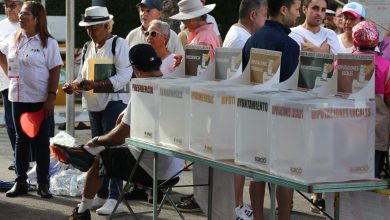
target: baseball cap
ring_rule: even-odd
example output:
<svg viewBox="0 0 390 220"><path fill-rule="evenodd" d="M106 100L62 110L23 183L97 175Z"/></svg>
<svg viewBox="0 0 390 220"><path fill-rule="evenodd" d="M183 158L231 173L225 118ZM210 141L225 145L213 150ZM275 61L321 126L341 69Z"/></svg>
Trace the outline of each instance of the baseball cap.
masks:
<svg viewBox="0 0 390 220"><path fill-rule="evenodd" d="M330 9L326 9L326 14L336 15L334 14L336 14L335 11L334 11Z"/></svg>
<svg viewBox="0 0 390 220"><path fill-rule="evenodd" d="M159 58L154 50L151 45L147 44L137 44L130 49L129 54L129 58L131 65L135 65L138 70L145 71L153 70L154 69L159 68L162 62L160 58Z"/></svg>
<svg viewBox="0 0 390 220"><path fill-rule="evenodd" d="M161 1L159 0L142 0L141 2L136 5L138 7L142 5L146 6L147 8L152 9L154 8L160 11L162 10L162 8Z"/></svg>
<svg viewBox="0 0 390 220"><path fill-rule="evenodd" d="M366 14L364 6L359 3L355 2L351 2L343 6L342 13L348 13L352 15L356 18L365 18Z"/></svg>
<svg viewBox="0 0 390 220"><path fill-rule="evenodd" d="M376 26L373 22L367 21L363 21L361 22L360 22L352 28L352 34L354 45L357 47L375 48L378 44L379 40L379 32Z"/></svg>

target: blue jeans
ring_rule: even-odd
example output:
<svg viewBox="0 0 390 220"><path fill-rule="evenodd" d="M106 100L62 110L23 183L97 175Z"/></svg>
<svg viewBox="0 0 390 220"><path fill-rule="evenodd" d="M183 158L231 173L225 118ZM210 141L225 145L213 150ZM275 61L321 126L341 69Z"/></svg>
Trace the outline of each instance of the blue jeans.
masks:
<svg viewBox="0 0 390 220"><path fill-rule="evenodd" d="M8 135L9 139L11 143L11 146L14 152L15 152L15 147L16 135L13 118L12 117L12 103L9 101L8 96L8 89L1 91L3 97L4 115L5 122ZM15 153L14 153L14 157L15 157Z"/></svg>
<svg viewBox="0 0 390 220"><path fill-rule="evenodd" d="M116 124L116 121L119 115L119 114L128 106L121 101L110 101L104 110L98 112L94 112L88 111L91 125L91 129L92 137L98 136L106 134L114 128ZM112 179L104 178L102 186L97 194L101 198L108 198L118 200L120 192L122 188L123 184L122 180L116 179Z"/></svg>
<svg viewBox="0 0 390 220"><path fill-rule="evenodd" d="M17 182L26 181L27 179L27 173L29 165L30 153L30 145L35 146L36 163L37 167L37 183L49 183L49 179L48 174L50 158L49 143L49 138L52 134L54 130L54 116L50 116L49 118L45 118L42 122L39 132L35 138L30 138L22 131L20 123L20 116L25 112L34 112L39 110L42 108L43 102L35 103L30 103L12 102L13 121L15 126L16 136L15 149L16 171L17 178L16 179Z"/></svg>

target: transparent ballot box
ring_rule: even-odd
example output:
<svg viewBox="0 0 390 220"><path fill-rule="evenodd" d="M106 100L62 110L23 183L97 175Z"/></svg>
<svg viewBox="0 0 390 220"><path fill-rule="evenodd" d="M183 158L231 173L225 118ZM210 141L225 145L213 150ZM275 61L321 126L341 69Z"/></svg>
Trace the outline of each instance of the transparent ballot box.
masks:
<svg viewBox="0 0 390 220"><path fill-rule="evenodd" d="M285 100L275 100L271 106L271 173L306 183L347 181L351 180L374 179L374 136L375 124L374 117L375 111L374 102L357 102L350 100L331 98L320 98L301 98Z"/></svg>
<svg viewBox="0 0 390 220"><path fill-rule="evenodd" d="M190 151L206 156L213 159L234 159L235 117L236 100L235 95L240 92L246 91L250 91L253 87L242 85L222 85L195 86L191 87L191 110L190 133Z"/></svg>
<svg viewBox="0 0 390 220"><path fill-rule="evenodd" d="M159 88L159 97L158 99L160 108L159 133L160 137L159 140L161 144L180 148L184 150L189 150L190 132L190 87L194 85L202 85L215 84L218 82L212 81L196 81L198 82L188 81L179 83L175 81L168 81L166 82L161 82Z"/></svg>
<svg viewBox="0 0 390 220"><path fill-rule="evenodd" d="M284 99L300 97L314 97L311 94L297 91L285 91L279 90L277 91L262 91L247 93L242 93L237 96L236 123L235 137L235 163L247 166L251 168L258 169L269 172L270 170L270 157L271 133L270 129L271 105L272 100L279 99Z"/></svg>

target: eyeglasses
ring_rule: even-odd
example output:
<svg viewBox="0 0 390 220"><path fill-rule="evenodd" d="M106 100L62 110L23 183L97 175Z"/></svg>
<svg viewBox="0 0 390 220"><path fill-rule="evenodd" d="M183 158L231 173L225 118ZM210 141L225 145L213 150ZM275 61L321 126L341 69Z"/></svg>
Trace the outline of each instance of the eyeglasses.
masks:
<svg viewBox="0 0 390 220"><path fill-rule="evenodd" d="M148 37L149 35L154 38L155 37L159 34L162 34L156 31L150 31L152 32L146 31L144 34L145 37Z"/></svg>
<svg viewBox="0 0 390 220"><path fill-rule="evenodd" d="M22 11L18 13L19 18L20 17L24 16L28 16L32 15L32 13L23 11Z"/></svg>
<svg viewBox="0 0 390 220"><path fill-rule="evenodd" d="M22 4L20 3L12 2L14 3L8 4L8 5L4 3L3 6L5 9L8 8L12 10L16 8L18 6Z"/></svg>

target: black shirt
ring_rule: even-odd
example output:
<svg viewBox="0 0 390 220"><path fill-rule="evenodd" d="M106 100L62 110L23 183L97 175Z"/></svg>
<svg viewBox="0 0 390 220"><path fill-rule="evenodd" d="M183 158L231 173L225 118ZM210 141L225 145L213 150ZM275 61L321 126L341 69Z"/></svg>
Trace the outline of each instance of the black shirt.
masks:
<svg viewBox="0 0 390 220"><path fill-rule="evenodd" d="M264 26L259 30L254 33L247 41L243 49L242 56L242 66L244 70L247 65L249 61L251 48L255 48L278 51L282 52L281 60L280 75L280 82L284 81L290 77L294 72L298 64L299 60L299 56L300 48L298 44L291 38L287 35L292 31L289 28L276 21L267 20Z"/></svg>

